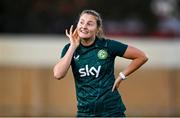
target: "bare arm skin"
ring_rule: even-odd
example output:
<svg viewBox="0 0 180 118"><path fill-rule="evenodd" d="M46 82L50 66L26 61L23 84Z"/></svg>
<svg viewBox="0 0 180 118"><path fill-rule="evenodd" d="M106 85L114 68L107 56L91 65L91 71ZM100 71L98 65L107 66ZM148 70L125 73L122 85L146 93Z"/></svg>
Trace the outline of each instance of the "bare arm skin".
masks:
<svg viewBox="0 0 180 118"><path fill-rule="evenodd" d="M61 58L58 63L54 66L53 70L54 74L54 76L56 79L60 79L64 77L68 71L68 70L70 66L73 55L74 52L79 45L80 43L80 39L77 33L77 32L76 28L73 33L73 26L71 26L69 34L67 30L66 31L66 35L69 39L70 40L70 44L69 48L64 56L64 57Z"/></svg>
<svg viewBox="0 0 180 118"><path fill-rule="evenodd" d="M60 59L58 63L54 66L53 73L54 71L54 76L56 79L60 79L64 77L66 74L68 70L69 69L73 54L75 50L76 49L72 46L70 46L68 50L64 56L64 57Z"/></svg>
<svg viewBox="0 0 180 118"><path fill-rule="evenodd" d="M134 47L130 46L129 45L124 55L122 56L127 59L131 59L133 61L125 68L127 69L124 69L123 73L126 77L127 76L134 72L135 71L145 63L148 59L148 57L140 50Z"/></svg>
<svg viewBox="0 0 180 118"><path fill-rule="evenodd" d="M148 59L148 58L145 54L145 53L138 49L132 46L128 46L128 47L124 55L123 56L124 58L132 60L130 64L124 69L122 73L126 76L130 75L132 73L142 66ZM116 88L118 88L120 83L122 82L122 79L119 79L122 77L118 76L114 83L112 90L113 92L116 86Z"/></svg>

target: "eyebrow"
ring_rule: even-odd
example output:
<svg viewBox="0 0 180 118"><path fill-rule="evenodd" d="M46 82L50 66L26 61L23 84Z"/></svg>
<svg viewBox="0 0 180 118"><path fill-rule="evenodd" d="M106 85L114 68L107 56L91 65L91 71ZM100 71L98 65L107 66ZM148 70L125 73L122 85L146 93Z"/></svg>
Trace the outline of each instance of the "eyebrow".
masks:
<svg viewBox="0 0 180 118"><path fill-rule="evenodd" d="M81 19L79 20L84 22L86 20L83 19ZM94 23L94 21L87 21L90 23Z"/></svg>

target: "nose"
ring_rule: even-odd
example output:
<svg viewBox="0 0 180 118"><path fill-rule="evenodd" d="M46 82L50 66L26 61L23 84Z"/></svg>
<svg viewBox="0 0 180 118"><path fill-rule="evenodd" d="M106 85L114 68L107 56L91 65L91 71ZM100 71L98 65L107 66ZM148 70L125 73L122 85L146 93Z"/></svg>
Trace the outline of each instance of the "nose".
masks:
<svg viewBox="0 0 180 118"><path fill-rule="evenodd" d="M87 24L82 24L82 28L87 28Z"/></svg>

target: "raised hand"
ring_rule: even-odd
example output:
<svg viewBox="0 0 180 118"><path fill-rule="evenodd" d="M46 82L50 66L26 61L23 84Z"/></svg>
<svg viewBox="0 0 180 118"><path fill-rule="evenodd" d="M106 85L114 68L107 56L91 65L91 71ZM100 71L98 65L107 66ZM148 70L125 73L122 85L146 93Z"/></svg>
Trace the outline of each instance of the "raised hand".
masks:
<svg viewBox="0 0 180 118"><path fill-rule="evenodd" d="M69 38L71 45L75 47L76 48L79 46L80 42L80 38L77 31L77 27L73 32L73 25L71 25L69 32L69 34L67 28L66 30L66 36Z"/></svg>

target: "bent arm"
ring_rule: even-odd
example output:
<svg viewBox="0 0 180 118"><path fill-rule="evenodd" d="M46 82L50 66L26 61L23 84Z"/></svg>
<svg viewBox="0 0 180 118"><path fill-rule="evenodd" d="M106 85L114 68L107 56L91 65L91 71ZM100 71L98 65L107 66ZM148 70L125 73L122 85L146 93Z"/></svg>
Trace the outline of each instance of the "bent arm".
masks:
<svg viewBox="0 0 180 118"><path fill-rule="evenodd" d="M67 73L70 66L73 55L74 52L76 48L71 45L70 46L66 53L54 67L53 69L54 77L57 79L62 79L66 74Z"/></svg>
<svg viewBox="0 0 180 118"><path fill-rule="evenodd" d="M148 58L145 54L145 53L138 49L134 47L130 46L128 46L128 47L123 56L123 57L127 59L131 59L132 60L130 64L125 68L127 69L124 69L122 73L126 76L127 76L134 72L135 71L145 63L148 59Z"/></svg>
<svg viewBox="0 0 180 118"><path fill-rule="evenodd" d="M66 28L66 35L69 39L70 41L70 45L66 53L54 67L53 69L54 75L55 78L60 79L64 77L68 71L68 70L70 66L73 55L74 52L79 45L80 43L80 39L77 32L77 27L74 31L73 33L73 26L72 24L69 32L69 34Z"/></svg>
<svg viewBox="0 0 180 118"><path fill-rule="evenodd" d="M112 88L112 90L113 92L116 86L118 88L120 83L121 83L123 79L122 78L124 78L129 75L135 71L145 63L148 59L148 57L140 50L134 47L130 46L128 46L123 56L123 57L127 59L131 59L132 60L131 62L118 77L119 78L120 78L122 79L116 79ZM125 77L122 77L123 76Z"/></svg>

